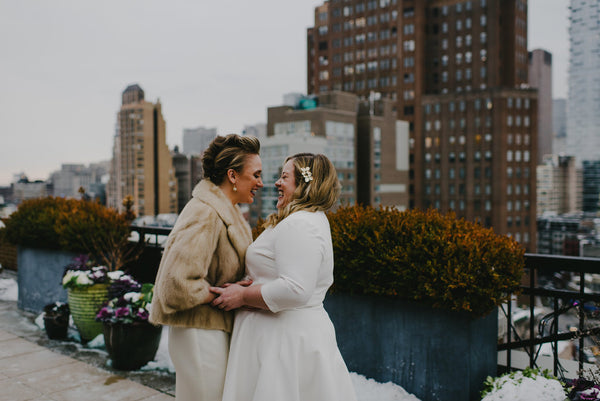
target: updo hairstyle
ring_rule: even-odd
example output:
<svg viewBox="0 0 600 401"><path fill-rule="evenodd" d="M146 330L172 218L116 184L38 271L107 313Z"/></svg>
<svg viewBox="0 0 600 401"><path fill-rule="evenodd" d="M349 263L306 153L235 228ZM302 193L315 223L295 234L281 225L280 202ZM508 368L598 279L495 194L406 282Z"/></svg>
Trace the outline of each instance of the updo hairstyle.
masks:
<svg viewBox="0 0 600 401"><path fill-rule="evenodd" d="M242 172L246 160L246 156L254 154L259 154L260 148L260 142L256 137L250 136L242 136L235 134L230 134L226 136L218 136L213 140L205 151L202 158L202 162L204 178L207 178L216 185L220 185L224 180L230 168L239 173Z"/></svg>

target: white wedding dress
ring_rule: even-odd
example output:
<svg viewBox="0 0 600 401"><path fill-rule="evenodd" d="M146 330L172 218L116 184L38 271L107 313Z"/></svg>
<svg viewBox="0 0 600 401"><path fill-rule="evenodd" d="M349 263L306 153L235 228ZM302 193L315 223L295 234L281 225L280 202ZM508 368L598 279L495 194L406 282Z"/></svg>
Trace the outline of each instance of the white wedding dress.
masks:
<svg viewBox="0 0 600 401"><path fill-rule="evenodd" d="M299 211L290 215L275 227L266 229L248 249L246 256L247 273L254 279L253 285L262 284L261 293L270 311L241 310L236 313L228 363L223 401L356 401L355 392L346 366L337 347L334 328L322 303L328 289L333 282L333 254L329 224L324 213Z"/></svg>

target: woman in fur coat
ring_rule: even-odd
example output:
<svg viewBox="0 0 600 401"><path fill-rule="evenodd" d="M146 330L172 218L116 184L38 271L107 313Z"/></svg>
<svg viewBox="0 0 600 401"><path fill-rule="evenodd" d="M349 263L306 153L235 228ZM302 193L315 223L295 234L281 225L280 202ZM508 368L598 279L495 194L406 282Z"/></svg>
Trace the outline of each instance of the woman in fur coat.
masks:
<svg viewBox="0 0 600 401"><path fill-rule="evenodd" d="M244 274L246 248L252 243L251 229L237 204L253 202L257 190L263 186L261 176L262 164L259 156L260 144L255 137L244 137L233 134L225 137L219 136L209 145L202 158L204 177L193 190L192 197L180 214L167 240L157 274L150 316L150 322L169 326L169 353L176 370L176 400L181 401L221 401L233 318L232 312L216 309L209 304L216 297L208 288L240 280Z"/></svg>

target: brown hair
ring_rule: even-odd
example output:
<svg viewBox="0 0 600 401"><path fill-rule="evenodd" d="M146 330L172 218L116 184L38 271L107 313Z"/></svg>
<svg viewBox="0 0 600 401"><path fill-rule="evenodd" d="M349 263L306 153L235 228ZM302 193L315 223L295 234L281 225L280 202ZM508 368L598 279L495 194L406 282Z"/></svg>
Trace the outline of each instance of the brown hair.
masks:
<svg viewBox="0 0 600 401"><path fill-rule="evenodd" d="M335 168L329 159L322 154L300 153L289 157L285 160L284 164L291 160L293 161L296 188L289 203L284 207L267 217L264 227L275 226L282 220L289 215L294 212L302 210L311 211L327 211L335 205L341 192L341 188ZM306 180L301 171L301 167L309 169L312 180Z"/></svg>
<svg viewBox="0 0 600 401"><path fill-rule="evenodd" d="M202 162L204 177L207 178L216 185L220 185L226 176L228 170L232 169L239 173L242 171L246 160L246 156L253 154L259 154L260 148L260 143L258 139L252 136L242 136L235 134L230 134L226 136L217 136L210 144L204 153L202 158Z"/></svg>

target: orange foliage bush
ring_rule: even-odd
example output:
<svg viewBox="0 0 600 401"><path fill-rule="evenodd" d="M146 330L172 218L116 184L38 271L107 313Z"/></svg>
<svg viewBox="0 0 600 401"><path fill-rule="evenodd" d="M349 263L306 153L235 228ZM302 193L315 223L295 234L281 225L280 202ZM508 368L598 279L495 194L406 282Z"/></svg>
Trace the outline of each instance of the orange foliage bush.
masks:
<svg viewBox="0 0 600 401"><path fill-rule="evenodd" d="M468 312L476 316L483 316L508 299L508 294L518 292L524 265L524 248L511 238L495 234L492 230L462 219L457 219L454 214L443 215L435 210L422 211L415 209L401 212L393 208L376 208L359 206L343 206L328 215L331 227L335 259L334 282L333 291L357 294L370 294L414 300L445 309Z"/></svg>

